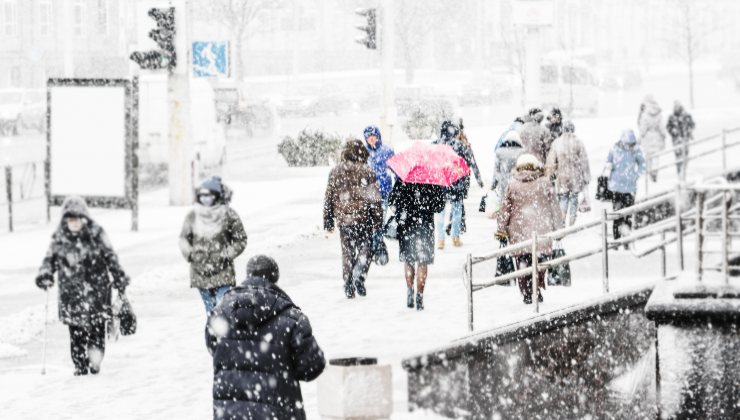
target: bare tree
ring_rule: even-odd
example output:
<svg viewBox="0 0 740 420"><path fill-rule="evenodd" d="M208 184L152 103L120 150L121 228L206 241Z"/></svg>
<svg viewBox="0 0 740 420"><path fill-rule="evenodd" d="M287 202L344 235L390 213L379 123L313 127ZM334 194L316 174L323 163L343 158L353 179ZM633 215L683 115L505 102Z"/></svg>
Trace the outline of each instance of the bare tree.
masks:
<svg viewBox="0 0 740 420"><path fill-rule="evenodd" d="M705 1L689 0L675 0L675 14L672 24L673 28L672 35L669 39L668 45L687 65L689 76L689 85L690 107L694 108L694 63L706 52L707 38L718 29L715 22L708 21L706 13L708 5Z"/></svg>
<svg viewBox="0 0 740 420"><path fill-rule="evenodd" d="M236 57L236 68L232 70L232 77L236 80L241 80L244 70L244 48L247 37L254 29L254 24L266 10L277 8L281 1L279 0L212 0L212 1L200 3L201 13L207 20L211 20L226 28L233 42L232 54Z"/></svg>
<svg viewBox="0 0 740 420"><path fill-rule="evenodd" d="M521 95L521 105L524 106L526 101L526 93L527 89L526 82L527 75L526 68L526 44L524 28L512 26L508 27L501 27L502 35L502 41L505 58L505 64L509 67L510 71L516 75L520 79Z"/></svg>

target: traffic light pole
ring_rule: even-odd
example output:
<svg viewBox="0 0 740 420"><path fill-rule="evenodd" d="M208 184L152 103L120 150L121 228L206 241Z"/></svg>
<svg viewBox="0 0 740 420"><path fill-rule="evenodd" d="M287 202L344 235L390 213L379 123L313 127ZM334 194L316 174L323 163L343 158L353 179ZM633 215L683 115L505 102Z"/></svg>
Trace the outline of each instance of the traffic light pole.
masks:
<svg viewBox="0 0 740 420"><path fill-rule="evenodd" d="M190 34L189 34L191 19L189 0L171 0L171 4L175 7L175 15L176 29L175 40L177 63L168 78L169 126L169 164L168 177L170 201L170 205L190 205L193 201L193 190L191 169L192 149L193 151L192 137L190 91Z"/></svg>
<svg viewBox="0 0 740 420"><path fill-rule="evenodd" d="M388 145L392 144L394 138L393 134L396 123L396 113L394 97L394 14L393 0L381 0L380 6L381 18L381 44L380 42L382 67L381 72L382 100L381 131L384 140Z"/></svg>

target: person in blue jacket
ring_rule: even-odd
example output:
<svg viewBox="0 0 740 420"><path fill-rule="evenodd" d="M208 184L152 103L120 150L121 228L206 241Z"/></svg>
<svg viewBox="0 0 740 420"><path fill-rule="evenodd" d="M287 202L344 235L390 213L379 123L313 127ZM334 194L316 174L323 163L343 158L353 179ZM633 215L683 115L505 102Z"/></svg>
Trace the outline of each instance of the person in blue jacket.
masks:
<svg viewBox="0 0 740 420"><path fill-rule="evenodd" d="M613 146L608 155L604 174L608 176L608 189L613 192L613 210L617 211L634 205L638 179L646 172L646 161L632 129L625 129L622 133L619 141ZM624 217L614 221L613 226L614 240L627 235L632 226L631 217Z"/></svg>
<svg viewBox="0 0 740 420"><path fill-rule="evenodd" d="M368 126L363 133L365 141L365 145L369 154L368 163L374 171L379 187L381 196L385 207L386 202L394 183L394 176L388 168L387 161L395 154L393 149L388 146L383 145L380 130L375 126Z"/></svg>

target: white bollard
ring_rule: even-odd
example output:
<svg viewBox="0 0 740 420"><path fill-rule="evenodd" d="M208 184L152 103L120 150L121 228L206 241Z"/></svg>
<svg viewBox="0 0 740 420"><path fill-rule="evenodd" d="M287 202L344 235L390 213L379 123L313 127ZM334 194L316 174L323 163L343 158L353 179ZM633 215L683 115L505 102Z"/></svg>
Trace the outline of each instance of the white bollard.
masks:
<svg viewBox="0 0 740 420"><path fill-rule="evenodd" d="M380 419L388 419L392 413L392 373L390 365L377 365L377 359L371 358L349 358L345 359L333 359L329 361L329 365L317 381L319 414L325 419L361 420Z"/></svg>

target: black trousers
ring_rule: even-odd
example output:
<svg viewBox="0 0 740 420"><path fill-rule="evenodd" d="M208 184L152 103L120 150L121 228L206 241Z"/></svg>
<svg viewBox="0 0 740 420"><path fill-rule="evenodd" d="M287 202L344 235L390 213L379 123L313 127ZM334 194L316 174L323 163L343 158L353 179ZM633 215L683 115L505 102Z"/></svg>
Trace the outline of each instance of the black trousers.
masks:
<svg viewBox="0 0 740 420"><path fill-rule="evenodd" d="M630 193L623 193L613 192L612 202L613 200L613 210L617 211L627 207L633 206L635 202L635 195ZM627 226L630 230L632 227L632 221L630 216L617 219L613 222L613 235L615 240L623 236L622 232L623 226Z"/></svg>
<svg viewBox="0 0 740 420"><path fill-rule="evenodd" d="M522 296L526 298L532 298L532 275L528 275L519 278L518 283ZM532 253L516 256L517 270L532 267ZM545 289L545 275L546 271L543 269L538 271L537 275L538 289Z"/></svg>
<svg viewBox="0 0 740 420"><path fill-rule="evenodd" d="M71 352L71 357L77 371L87 372L90 367L99 368L105 349L105 338L106 330L104 321L98 321L89 326L84 327L69 325ZM98 350L99 354L100 360L90 360L91 350Z"/></svg>
<svg viewBox="0 0 740 420"><path fill-rule="evenodd" d="M372 254L371 255L372 241L372 229L368 226L362 225L340 226L340 238L342 250L343 270L343 279L345 284L351 284L354 282L364 282L370 266Z"/></svg>

